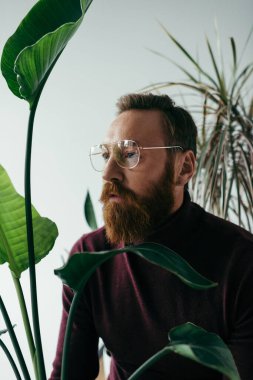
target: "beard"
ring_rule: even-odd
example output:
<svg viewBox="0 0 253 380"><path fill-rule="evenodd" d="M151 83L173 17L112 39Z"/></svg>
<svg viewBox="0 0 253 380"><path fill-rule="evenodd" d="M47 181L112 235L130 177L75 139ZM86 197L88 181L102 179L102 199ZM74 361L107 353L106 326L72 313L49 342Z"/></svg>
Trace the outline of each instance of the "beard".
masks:
<svg viewBox="0 0 253 380"><path fill-rule="evenodd" d="M108 182L104 184L100 200L103 204L103 215L105 226L106 236L110 243L115 244L122 242L126 245L139 243L145 239L158 225L162 223L169 214L173 206L174 200L172 189L171 180L168 176L168 171L160 180L159 182L148 187L148 196L142 196L136 195L132 190L126 189L119 181ZM112 193L123 198L123 202L118 202L110 201L110 196Z"/></svg>

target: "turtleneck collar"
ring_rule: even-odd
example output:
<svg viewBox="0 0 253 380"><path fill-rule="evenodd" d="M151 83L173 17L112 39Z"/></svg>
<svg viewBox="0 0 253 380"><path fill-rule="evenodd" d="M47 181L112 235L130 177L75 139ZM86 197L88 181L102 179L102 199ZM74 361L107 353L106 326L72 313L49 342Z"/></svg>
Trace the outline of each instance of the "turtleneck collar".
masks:
<svg viewBox="0 0 253 380"><path fill-rule="evenodd" d="M184 242L187 237L189 242L189 239L194 236L194 230L199 227L197 222L201 208L192 202L188 191L186 190L184 194L184 199L182 204L174 213L170 214L142 241L135 242L134 245L138 245L144 242L156 242L168 246L173 249L179 246ZM121 248L127 246L122 243L117 246Z"/></svg>

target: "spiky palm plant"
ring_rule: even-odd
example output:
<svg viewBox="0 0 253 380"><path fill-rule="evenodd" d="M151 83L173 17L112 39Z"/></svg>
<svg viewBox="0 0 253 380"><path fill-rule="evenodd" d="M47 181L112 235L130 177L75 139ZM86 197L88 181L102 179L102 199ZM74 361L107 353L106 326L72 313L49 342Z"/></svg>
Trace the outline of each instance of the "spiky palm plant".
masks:
<svg viewBox="0 0 253 380"><path fill-rule="evenodd" d="M225 74L224 69L219 67L212 47L208 39L206 39L207 47L214 72L213 76L201 66L199 62L179 43L171 33L162 26L168 37L180 50L194 70L190 71L176 62L168 59L186 75L187 81L175 82L168 81L148 86L143 90L158 90L174 86L181 86L192 90L199 95L200 103L201 120L199 124L198 151L197 169L191 184L191 189L193 200L215 214L238 224L252 231L253 227L253 103L252 88L247 88L252 79L253 67L253 61L241 68L241 56L238 60L236 44L234 38L230 38L231 49L233 62L231 72ZM243 53L248 43L253 31L252 29L246 41ZM190 112L196 112L196 107L190 107ZM155 52L157 54L164 57L161 53ZM229 81L226 79L230 76Z"/></svg>

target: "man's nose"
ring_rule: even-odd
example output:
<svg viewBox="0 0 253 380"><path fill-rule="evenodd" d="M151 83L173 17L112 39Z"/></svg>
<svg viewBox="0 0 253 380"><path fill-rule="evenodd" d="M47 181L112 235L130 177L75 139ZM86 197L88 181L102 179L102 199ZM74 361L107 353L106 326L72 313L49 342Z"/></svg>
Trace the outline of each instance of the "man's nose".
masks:
<svg viewBox="0 0 253 380"><path fill-rule="evenodd" d="M111 155L111 156L106 164L103 173L103 177L102 175L103 180L109 182L118 181L122 182L123 180L123 173L124 169L119 166L116 161L113 155Z"/></svg>

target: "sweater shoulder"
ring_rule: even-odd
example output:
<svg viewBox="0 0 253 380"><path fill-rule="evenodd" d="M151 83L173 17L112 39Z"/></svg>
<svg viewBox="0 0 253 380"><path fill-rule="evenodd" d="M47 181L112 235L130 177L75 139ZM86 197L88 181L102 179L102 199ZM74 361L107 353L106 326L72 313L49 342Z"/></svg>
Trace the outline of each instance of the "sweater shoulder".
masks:
<svg viewBox="0 0 253 380"><path fill-rule="evenodd" d="M192 207L196 212L200 214L202 230L205 234L205 231L209 236L211 235L217 241L227 241L228 245L231 243L235 244L238 243L238 244L243 243L247 246L251 247L253 252L253 234L245 229L230 221L224 219L204 210L203 208L195 203L192 203Z"/></svg>
<svg viewBox="0 0 253 380"><path fill-rule="evenodd" d="M106 237L105 233L105 229L106 228L102 227L100 228L95 230L91 232L83 234L75 243L72 248L70 254L71 255L75 253L83 252L87 251L92 252L96 252L104 250L108 250L110 249L110 245L107 240Z"/></svg>

